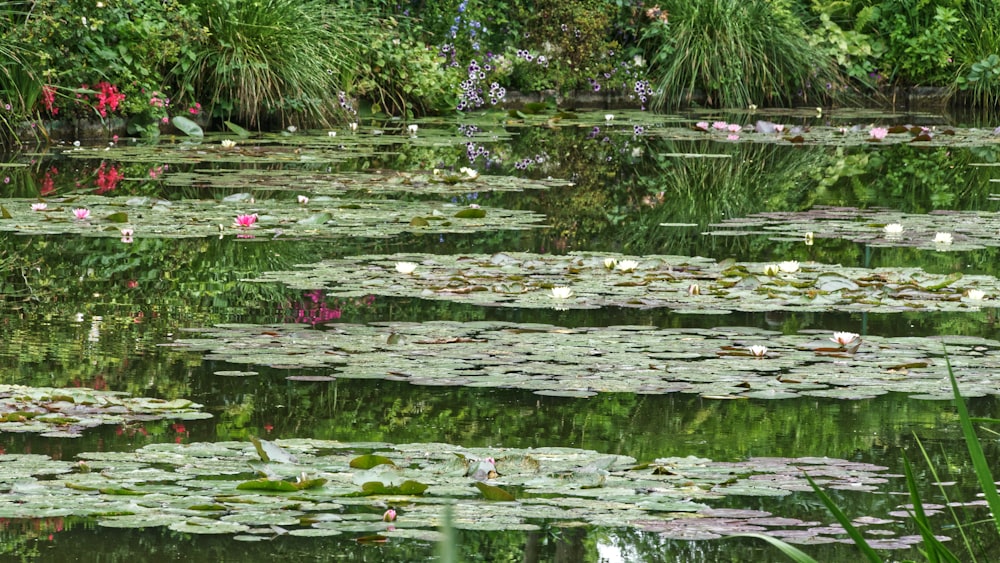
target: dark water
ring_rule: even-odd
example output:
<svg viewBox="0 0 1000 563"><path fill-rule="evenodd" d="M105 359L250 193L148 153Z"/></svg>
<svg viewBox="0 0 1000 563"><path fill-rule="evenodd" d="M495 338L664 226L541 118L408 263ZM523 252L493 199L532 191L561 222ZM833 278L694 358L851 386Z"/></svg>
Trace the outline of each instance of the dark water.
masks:
<svg viewBox="0 0 1000 563"><path fill-rule="evenodd" d="M286 380L287 371L256 365L250 378L218 377L215 372L239 367L202 359L199 354L163 347L187 328L234 322L323 324L435 320L489 320L574 326L644 325L685 328L748 326L790 332L808 329L852 331L883 336L965 335L998 338L994 312L875 315L832 312L707 315L681 315L665 310L612 309L573 311L485 308L403 298L341 299L245 280L259 273L353 254L407 252L459 253L521 250L540 253L588 250L634 254L673 254L749 260L816 260L848 266L923 267L929 271L998 274L995 248L959 253L869 248L852 242L819 240L812 246L753 237L708 237L700 234L710 223L763 211L804 210L816 205L881 206L918 214L942 208L996 211L993 168L967 166L996 157L996 147L915 149L910 146L843 148L711 144L615 134L608 143L589 137L587 129L529 129L516 130L513 140L490 144L507 162L544 153L545 164L521 172L501 163L493 171L574 179L575 186L541 192L474 194L484 204L542 212L552 226L528 232L338 240L139 239L126 248L115 240L0 234L0 257L5 265L0 293L0 382L39 386L84 386L163 398L186 397L205 405L215 418L178 424L172 420L90 430L79 439L54 439L25 434L0 434L0 448L7 453L41 453L63 460L85 451L127 451L151 443L310 437L345 441L442 442L472 447L566 446L632 456L640 460L690 455L727 462L757 457L826 456L881 465L901 474L903 456L914 462L929 499L938 500L916 442L918 436L942 479L959 481L951 494L969 501L976 491L951 403L889 395L855 402L810 398L774 401L714 401L691 395L602 394L588 399L543 397L524 390L424 387L399 382L342 379L323 383ZM0 519L0 559L55 561L145 561L298 560L407 561L434 558L436 546L417 540L364 545L351 539L283 538L248 545L225 537L188 536L164 529L108 530L81 519L51 518L39 520ZM462 561L781 561L779 553L754 540L674 541L635 531L551 526L541 532L457 533ZM4 196L34 197L47 188L62 196L87 185L100 161L70 161L55 155L29 158L31 165L17 171ZM403 144L376 156L348 161L343 168L418 168L463 163L464 147L433 150ZM833 521L812 493L798 493L780 500L732 497L719 505L767 510L779 515ZM836 492L834 496L850 515L883 514L904 501L881 494ZM739 166L719 166L712 158L680 165L663 153L729 151ZM858 556L849 544L805 546L820 561L851 561ZM179 190L135 181L117 188L176 198ZM974 416L997 416L996 396L968 401ZM135 177L143 177L147 164L120 162ZM694 227L663 228L661 223L692 223ZM997 460L996 445L986 442L988 457ZM886 557L902 559L915 554L896 551ZM981 549L989 553L989 534L983 534ZM893 491L906 489L898 477Z"/></svg>

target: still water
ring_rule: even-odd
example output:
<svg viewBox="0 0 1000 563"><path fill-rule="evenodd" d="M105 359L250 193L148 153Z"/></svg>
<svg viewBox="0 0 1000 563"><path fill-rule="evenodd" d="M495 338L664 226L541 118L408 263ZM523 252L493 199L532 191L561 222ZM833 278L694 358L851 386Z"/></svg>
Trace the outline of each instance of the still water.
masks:
<svg viewBox="0 0 1000 563"><path fill-rule="evenodd" d="M870 313L830 310L702 313L618 306L588 309L493 307L381 294L346 297L319 287L307 290L250 281L261 274L348 256L405 253L448 255L526 252L548 255L584 251L630 256L677 255L743 262L812 261L858 268L922 268L929 273L998 276L995 245L955 250L908 245L872 245L845 237L767 236L713 236L711 225L764 212L804 212L826 206L866 209L878 207L921 217L942 210L996 213L997 145L987 141L951 145L877 144L818 132L824 124L791 115L767 116L776 122L817 128L809 143L761 142L711 137L691 129L693 119L635 114L604 124L602 116L511 124L496 116L479 117L474 135L466 124L427 121L415 138L380 124L381 135L331 143L325 133L240 140L241 158L213 161L215 137L194 145L169 137L154 145L123 143L112 152L75 153L68 147L8 157L5 208L43 199L70 208L81 195L152 197L170 201L215 200L246 192L256 199L289 201L339 181L338 173L380 174L474 167L482 175L572 181L544 190L508 191L474 190L455 195L343 189L344 200L424 201L530 211L544 215L544 225L522 230L404 232L379 238L363 230L332 237L275 233L251 238L222 227L222 236L117 238L58 232L0 232L0 312L0 383L44 387L82 387L200 403L213 418L193 420L160 419L89 428L78 438L43 437L31 432L0 433L0 449L6 454L39 454L70 462L86 452L131 452L148 445L303 438L396 444L444 443L469 448L577 448L649 461L689 455L725 463L758 458L831 458L885 467L886 483L873 491L829 491L851 517L883 517L905 504L902 459L911 459L930 502L941 501L917 439L954 500L972 501L976 490L952 403L892 393L854 400L813 398L719 400L688 393L598 393L587 398L545 396L521 388L415 385L398 380L338 378L332 369L237 364L171 345L197 329L221 324L262 325L297 323L305 330L332 331L342 325L439 321L545 324L565 329L633 325L686 330L749 327L779 334L844 331L882 338L957 336L996 340L996 309ZM318 538L276 534L261 542L236 541L231 535L187 534L161 526L138 529L106 528L73 514L27 519L6 510L0 521L0 553L4 558L61 561L167 561L274 560L412 561L435 558L437 547L431 541L391 537L386 542L359 542L360 533ZM780 561L782 555L762 542L741 538L686 541L631 527L580 526L542 522L531 531L457 531L454 541L462 561ZM712 508L752 509L829 525L834 521L811 491L780 497L728 495L711 503ZM821 561L848 561L858 557L848 541L800 546ZM996 394L969 400L973 416L997 416ZM938 116L881 116L895 123L943 122ZM905 517L889 525L893 538L917 533ZM972 538L986 554L997 541L981 528ZM913 548L883 551L889 561L916 556ZM984 438L988 459L999 458L994 439ZM759 117L741 115L728 118L748 125ZM983 509L960 516L968 520L986 517ZM872 118L846 117L842 123L870 123ZM228 184L219 171L242 174ZM951 520L939 515L943 531Z"/></svg>

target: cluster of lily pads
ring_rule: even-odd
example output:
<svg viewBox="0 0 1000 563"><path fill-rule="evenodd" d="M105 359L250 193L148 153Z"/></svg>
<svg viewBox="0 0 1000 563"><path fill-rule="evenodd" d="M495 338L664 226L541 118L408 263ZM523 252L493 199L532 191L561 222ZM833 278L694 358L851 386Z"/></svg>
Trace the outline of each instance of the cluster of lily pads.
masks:
<svg viewBox="0 0 1000 563"><path fill-rule="evenodd" d="M865 399L892 392L905 393L920 399L949 400L953 398L944 360L945 348L966 396L1000 395L995 373L1000 366L1000 341L958 336L933 338L864 336L847 331L786 334L754 328L678 329L632 326L566 328L552 325L481 322L430 321L421 323L336 324L323 331L296 325L227 325L193 330L197 335L176 340L167 346L204 353L205 359L247 365L271 366L288 371L290 378L297 378L296 370L328 368L333 378L394 380L420 385L487 387L526 389L542 395L585 398L604 392L654 394L691 393L714 399L778 399L808 397Z"/></svg>
<svg viewBox="0 0 1000 563"><path fill-rule="evenodd" d="M737 311L817 311L896 312L913 310L958 311L1000 306L994 296L1000 293L1000 280L988 275L935 275L916 268L851 268L815 262L750 263L681 256L655 255L626 257L587 253L548 255L524 253L499 253L491 255L457 255L453 256L404 254L356 256L304 265L299 270L264 273L253 281L282 283L304 290L324 288L329 294L344 297L375 295L412 297L506 307L591 309L600 307L667 308L686 313L715 314Z"/></svg>
<svg viewBox="0 0 1000 563"><path fill-rule="evenodd" d="M656 134L673 139L691 139L708 134L713 138L735 141L745 141L761 143L820 144L826 146L845 146L872 143L896 144L901 143L917 143L933 146L972 146L994 141L1000 136L1000 129L959 129L948 127L941 128L912 125L864 126L859 125L843 126L817 125L813 126L788 125L761 119L745 125L723 121L699 121L688 128L687 132L679 128L657 129ZM821 110L813 117L823 117Z"/></svg>
<svg viewBox="0 0 1000 563"><path fill-rule="evenodd" d="M175 531L194 534L227 534L248 542L283 536L345 536L361 539L409 538L438 541L444 505L451 505L453 526L466 530L539 530L550 524L584 524L655 531L669 538L704 539L749 532L768 532L794 543L828 543L843 539L843 529L819 522L777 517L765 511L712 508L708 503L734 496L777 497L811 489L802 474L808 474L824 488L854 491L880 491L889 480L884 467L832 458L753 458L740 462L719 462L695 457L658 459L643 464L631 457L570 448L467 448L446 444L345 443L307 439L152 445L130 452L86 452L75 463L32 454L0 455L0 516L8 518L91 517L104 527L135 528L166 526ZM920 540L897 535L901 519L859 519L856 523L879 535L880 548L906 548Z"/></svg>
<svg viewBox="0 0 1000 563"><path fill-rule="evenodd" d="M211 414L204 412L201 405L186 399L166 400L131 396L123 392L102 391L88 388L40 388L2 384L0 388L0 432L37 433L45 437L60 438L79 438L85 430L102 425L119 425L133 422L168 419L187 420L211 418Z"/></svg>
<svg viewBox="0 0 1000 563"><path fill-rule="evenodd" d="M804 241L810 245L816 238L849 240L875 247L912 247L942 251L961 251L993 247L999 244L996 234L1000 229L1000 214L984 211L943 211L926 214L908 214L884 208L859 209L855 208L817 206L807 211L797 212L766 212L729 220L710 226L715 229L704 234L714 236L732 236L765 235L776 241Z"/></svg>

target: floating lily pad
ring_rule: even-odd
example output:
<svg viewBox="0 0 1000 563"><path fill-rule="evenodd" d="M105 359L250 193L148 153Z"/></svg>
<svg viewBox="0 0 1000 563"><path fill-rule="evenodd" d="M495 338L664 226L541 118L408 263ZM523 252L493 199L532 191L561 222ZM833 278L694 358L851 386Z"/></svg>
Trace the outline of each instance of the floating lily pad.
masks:
<svg viewBox="0 0 1000 563"><path fill-rule="evenodd" d="M753 312L792 311L893 312L921 310L934 311L972 311L987 307L1000 307L1000 280L992 276L936 275L917 268L851 268L815 262L795 263L793 272L774 271L766 274L768 263L719 262L699 257L655 255L643 256L612 256L587 253L544 255L521 253L501 253L492 255L416 255L362 256L318 262L293 271L266 272L254 281L280 282L305 291L323 287L329 296L360 297L374 294L460 302L480 305L528 308L595 308L609 306L649 309L662 307L684 312L700 312L704 309ZM401 275L394 266L400 261L419 264L414 273ZM965 296L972 289L983 292L983 299L973 300ZM569 295L557 295L553 288L569 288ZM624 270L608 260L635 266Z"/></svg>
<svg viewBox="0 0 1000 563"><path fill-rule="evenodd" d="M39 388L16 385L0 385L0 432L23 432L40 433L48 437L80 437L85 429L107 424L117 425L140 421L182 418L211 418L210 414L200 411L203 406L186 399L165 400L141 397L134 397L122 392L102 391L86 388Z"/></svg>
<svg viewBox="0 0 1000 563"><path fill-rule="evenodd" d="M260 493L238 490L247 461L258 458L254 444L239 442L149 445L129 453L93 453L80 455L100 473L74 474L75 461L58 461L39 455L0 455L0 487L11 489L0 497L0 515L40 519L58 514L92 518L104 526L126 528L166 526L175 531L197 534L257 535L262 529L273 535L275 525L292 536L324 536L339 533L391 534L403 528L403 537L430 537L435 533L442 503L453 490L461 500L453 506L453 525L464 530L538 530L533 520L542 518L556 523L627 527L666 532L675 520L698 520L697 529L722 534L751 529L766 531L804 525L761 510L741 511L711 508L705 503L731 495L778 495L808 488L802 472L817 476L823 487L846 487L853 484L876 485L885 482L885 467L829 458L755 458L740 462L716 462L702 458L661 458L640 467L632 457L568 448L467 448L446 444L381 444L376 453L392 460L401 483L425 483L419 492L403 486L388 488L372 497L358 495L363 489L354 483L359 476L349 466L357 451L373 444L301 439L271 442L271 448L299 461L286 469L322 475L328 481L318 488L285 492L271 491ZM67 486L91 475L111 489L139 488L142 478L112 471L125 461L139 473L155 468L157 482L173 486L141 500L77 486ZM498 473L488 486L466 474L467 464L488 459ZM385 494L402 504L396 523L381 522ZM517 502L499 493L513 488L524 489ZM212 479L195 479L180 471L193 468ZM213 510L192 510L213 498ZM601 479L595 487L579 486L597 476ZM12 468L17 484L5 480ZM894 521L879 513L879 522ZM829 536L816 528L813 536Z"/></svg>

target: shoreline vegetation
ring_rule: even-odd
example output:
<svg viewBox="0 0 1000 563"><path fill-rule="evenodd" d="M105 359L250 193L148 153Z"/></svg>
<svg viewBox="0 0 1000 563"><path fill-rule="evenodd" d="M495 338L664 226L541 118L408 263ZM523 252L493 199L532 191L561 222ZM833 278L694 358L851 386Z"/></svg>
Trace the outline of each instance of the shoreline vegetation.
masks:
<svg viewBox="0 0 1000 563"><path fill-rule="evenodd" d="M954 0L930 3L913 0L813 0L708 0L704 2L621 0L521 1L383 2L270 0L252 3L235 0L155 1L38 0L0 3L0 133L6 146L46 142L53 122L97 122L106 132L153 138L178 115L218 129L227 121L254 130L327 127L366 118L413 118L490 108L511 109L536 104L613 109L627 107L659 112L695 108L869 107L918 109L966 108L991 112L1000 106L1000 0Z"/></svg>

